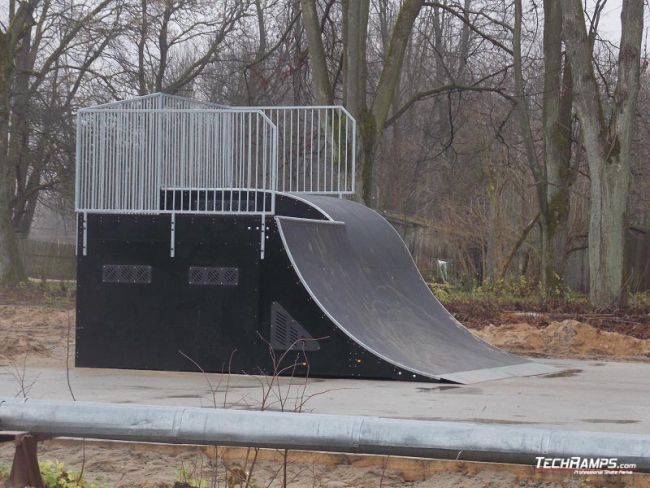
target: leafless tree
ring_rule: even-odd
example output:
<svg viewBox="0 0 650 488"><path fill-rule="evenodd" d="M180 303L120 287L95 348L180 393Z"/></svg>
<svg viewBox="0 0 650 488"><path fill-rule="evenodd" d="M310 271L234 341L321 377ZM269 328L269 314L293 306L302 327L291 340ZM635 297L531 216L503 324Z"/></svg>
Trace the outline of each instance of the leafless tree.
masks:
<svg viewBox="0 0 650 488"><path fill-rule="evenodd" d="M83 81L87 79L106 47L115 37L122 7L121 2L108 0L70 3L56 0L10 0L7 22L0 33L0 68L2 75L0 87L0 168L2 175L0 194L0 281L18 281L25 278L24 268L17 250L15 232L27 233L30 227L39 194L55 186L66 172L73 173L70 165L73 155L72 143L74 131L66 123L72 120L71 113Z"/></svg>
<svg viewBox="0 0 650 488"><path fill-rule="evenodd" d="M625 299L624 266L625 235L630 176L632 142L636 123L635 118L640 76L641 44L643 32L643 0L624 0L621 15L622 28L618 59L617 79L610 108L605 109L592 60L592 42L586 28L581 0L571 0L562 4L562 27L575 85L576 110L580 121L582 138L589 167L589 176L591 185L590 198L589 245L590 300L593 305L608 306L620 304Z"/></svg>

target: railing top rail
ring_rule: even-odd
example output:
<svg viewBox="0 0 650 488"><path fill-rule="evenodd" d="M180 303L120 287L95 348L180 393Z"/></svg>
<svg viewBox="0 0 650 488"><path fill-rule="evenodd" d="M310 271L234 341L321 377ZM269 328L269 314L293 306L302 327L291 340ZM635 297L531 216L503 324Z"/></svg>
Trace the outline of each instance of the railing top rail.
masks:
<svg viewBox="0 0 650 488"><path fill-rule="evenodd" d="M248 109L255 108L265 110L278 110L287 109L291 110L302 109L338 109L342 110L349 115L349 113L345 107L341 105L334 104L332 105L289 105L261 106L229 106L229 108L240 109Z"/></svg>
<svg viewBox="0 0 650 488"><path fill-rule="evenodd" d="M113 107L117 107L136 103L146 101L158 99L162 101L167 100L171 100L201 106L211 106L215 107L228 108L228 105L219 104L212 102L196 100L186 97L158 92L156 93L133 97L128 99L118 100L110 102L99 104L79 110L96 109L98 110L103 109L109 109Z"/></svg>
<svg viewBox="0 0 650 488"><path fill-rule="evenodd" d="M241 109L233 107L217 108L132 108L112 107L104 108L87 107L78 110L78 113L140 113L225 113L257 113L263 116L270 121L264 110L256 107Z"/></svg>

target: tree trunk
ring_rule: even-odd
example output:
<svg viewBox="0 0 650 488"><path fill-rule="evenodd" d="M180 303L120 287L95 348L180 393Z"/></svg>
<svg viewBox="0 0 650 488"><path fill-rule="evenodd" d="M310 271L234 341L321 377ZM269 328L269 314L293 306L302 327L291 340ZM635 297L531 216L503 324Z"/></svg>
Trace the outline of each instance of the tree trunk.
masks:
<svg viewBox="0 0 650 488"><path fill-rule="evenodd" d="M611 157L607 160L603 158L595 164L590 164L591 193L589 235L590 302L598 306L620 305L625 298L623 277L625 238L625 219L629 186L629 154Z"/></svg>
<svg viewBox="0 0 650 488"><path fill-rule="evenodd" d="M540 206L540 221L542 249L541 256L541 272L542 285L548 296L561 296L564 292L563 276L566 263L568 231L568 221L570 209L570 187L574 179L574 173L571 166L572 77L568 63L562 61L561 26L561 4L553 0L544 0L544 81L543 104L544 154L544 198Z"/></svg>
<svg viewBox="0 0 650 488"><path fill-rule="evenodd" d="M17 246L12 221L12 200L14 195L15 171L9 160L9 147L10 143L9 132L10 105L11 101L10 97L13 75L13 52L16 41L11 37L16 34L8 30L7 34L0 32L0 283L13 283L25 280L26 276L23 265ZM21 6L9 27L20 26L20 20L19 16L25 7Z"/></svg>
<svg viewBox="0 0 650 488"><path fill-rule="evenodd" d="M3 167L2 170L0 186L0 283L15 283L26 280L26 275L22 259L18 250L16 239L12 222L11 207L11 199L13 195L12 189L10 184L13 180L12 172Z"/></svg>
<svg viewBox="0 0 650 488"><path fill-rule="evenodd" d="M357 109L350 112L356 118L359 135L357 159L356 192L366 205L373 207L372 188L375 169L374 158L378 139L382 134L400 77L405 50L416 18L424 4L424 0L405 0L402 5L392 32L390 42L374 100L371 108L366 108L367 75L366 55L369 0L349 0L344 3L344 13L352 16L344 22L347 29L345 33L345 84L343 97L347 105ZM313 90L317 103L326 104L332 103L334 90L327 69L315 0L301 0L302 15L309 48Z"/></svg>
<svg viewBox="0 0 650 488"><path fill-rule="evenodd" d="M40 171L36 171L29 177L30 183L26 188L30 193L26 197L24 192L22 192L14 198L13 209L13 220L14 231L17 237L26 239L29 235L39 197L39 191L34 191L34 186L38 186L40 179Z"/></svg>
<svg viewBox="0 0 650 488"><path fill-rule="evenodd" d="M618 305L625 301L626 289L623 277L626 209L629 191L631 146L639 87L640 57L643 28L643 0L624 0L621 15L622 23L617 82L612 103L610 120L606 122L600 94L593 67L591 44L586 31L581 0L571 0L563 3L563 34L573 74L577 113L581 123L582 135L590 173L590 204L589 243L590 303L595 306L606 307Z"/></svg>
<svg viewBox="0 0 650 488"><path fill-rule="evenodd" d="M141 23L139 28L138 53L138 93L141 97L147 93L145 63L145 54L148 32L148 11L147 0L141 0L141 15L142 13Z"/></svg>
<svg viewBox="0 0 650 488"><path fill-rule="evenodd" d="M320 23L318 17L315 0L301 0L303 22L307 38L312 78L312 82L316 103L325 105L333 103L333 91L330 80L321 35Z"/></svg>
<svg viewBox="0 0 650 488"><path fill-rule="evenodd" d="M345 40L344 53L344 83L343 92L346 106L357 121L359 140L357 155L357 193L366 205L371 205L372 195L372 187L376 141L376 128L374 119L368 110L366 95L367 78L366 53L369 6L369 0L344 0L343 5L344 12L343 35Z"/></svg>

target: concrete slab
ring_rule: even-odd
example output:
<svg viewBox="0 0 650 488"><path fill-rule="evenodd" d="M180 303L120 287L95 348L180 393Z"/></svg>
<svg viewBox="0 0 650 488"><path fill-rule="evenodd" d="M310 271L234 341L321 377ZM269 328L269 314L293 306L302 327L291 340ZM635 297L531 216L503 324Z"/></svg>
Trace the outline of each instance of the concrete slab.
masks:
<svg viewBox="0 0 650 488"><path fill-rule="evenodd" d="M565 370L559 374L485 382L469 386L389 381L281 378L279 384L266 377L189 373L72 368L69 372L71 386L77 400L104 402L210 407L214 405L241 408L258 408L265 396L267 409L301 410L322 413L458 421L603 432L650 433L650 364L567 360L542 360L547 364ZM0 370L0 396L22 396L23 389L29 398L57 400L72 399L67 385L65 368L28 367L24 371L6 367Z"/></svg>

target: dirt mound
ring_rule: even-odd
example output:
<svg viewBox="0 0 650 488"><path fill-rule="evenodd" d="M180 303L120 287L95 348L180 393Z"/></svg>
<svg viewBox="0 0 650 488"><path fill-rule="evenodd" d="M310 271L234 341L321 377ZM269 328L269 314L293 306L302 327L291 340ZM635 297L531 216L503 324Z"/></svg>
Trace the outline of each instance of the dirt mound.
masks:
<svg viewBox="0 0 650 488"><path fill-rule="evenodd" d="M557 322L552 322L546 327L537 327L526 323L506 324L498 326L490 325L480 330L471 331L495 346L520 354L556 357L588 358L650 359L650 340L642 340L615 332L602 331L587 324L572 320L565 320Z"/></svg>
<svg viewBox="0 0 650 488"><path fill-rule="evenodd" d="M573 358L589 358L650 360L650 339L639 339L622 333L605 331L598 327L574 320L554 321L545 326L526 316L524 323L520 316L520 322L486 326L479 330L471 330L475 334L496 346L518 354L538 356ZM22 364L24 360L30 366L65 366L67 334L70 326L70 355L74 357L75 314L73 309L62 309L58 307L26 305L0 305L0 366Z"/></svg>
<svg viewBox="0 0 650 488"><path fill-rule="evenodd" d="M74 336L74 312L57 308L13 305L2 305L0 309L0 364L5 365L24 361L27 354L27 364L41 364L53 361L59 361L65 358L68 323L70 321L72 340Z"/></svg>
<svg viewBox="0 0 650 488"><path fill-rule="evenodd" d="M554 322L573 320L590 325L597 329L604 331L615 332L640 339L650 339L650 305L642 304L635 304L624 308L607 310L597 310L590 306L585 300L579 301L554 302L544 303L532 298L517 300L505 301L498 298L488 299L484 297L479 299L453 300L442 300L444 305L457 320L470 329L481 329L492 324L514 324L527 323L542 329Z"/></svg>

